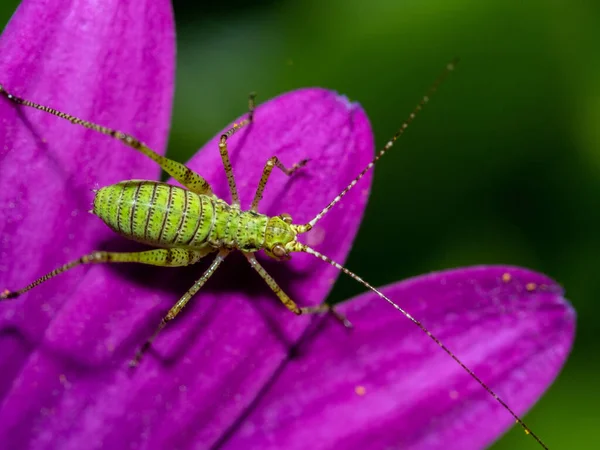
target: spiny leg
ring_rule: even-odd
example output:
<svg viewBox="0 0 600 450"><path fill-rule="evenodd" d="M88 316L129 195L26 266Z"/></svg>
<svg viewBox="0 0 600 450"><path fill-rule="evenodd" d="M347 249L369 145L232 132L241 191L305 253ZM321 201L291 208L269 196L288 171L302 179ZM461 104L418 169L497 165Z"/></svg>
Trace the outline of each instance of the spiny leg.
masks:
<svg viewBox="0 0 600 450"><path fill-rule="evenodd" d="M203 274L194 284L177 302L168 312L163 318L155 331L147 341L139 348L134 357L129 364L132 367L137 366L145 353L151 346L157 336L167 323L175 318L187 304L191 298L195 295L213 274L228 254L228 251L221 251L216 257L207 270Z"/></svg>
<svg viewBox="0 0 600 450"><path fill-rule="evenodd" d="M195 193L208 195L212 194L212 190L208 182L198 174L187 167L183 164L160 155L148 147L147 145L131 135L90 122L56 110L52 108L38 104L11 94L0 85L0 94L15 104L27 106L53 115L77 125L87 128L112 137L123 142L123 143L147 156L158 164L161 168L184 186Z"/></svg>
<svg viewBox="0 0 600 450"><path fill-rule="evenodd" d="M353 327L352 323L341 313L339 312L333 307L325 303L317 306L307 307L300 307L288 296L268 273L259 263L253 253L243 253L250 264L259 274L264 280L270 288L280 300L289 310L298 315L328 312L332 313L345 327L349 328Z"/></svg>
<svg viewBox="0 0 600 450"><path fill-rule="evenodd" d="M258 205L263 196L264 190L274 167L277 167L287 175L290 176L299 169L305 166L309 159L305 159L295 164L289 169L284 166L275 155L267 160L253 200L251 206L251 211L258 211Z"/></svg>
<svg viewBox="0 0 600 450"><path fill-rule="evenodd" d="M64 272L80 265L98 263L138 263L159 266L164 266L173 267L184 266L196 263L208 253L177 248L171 249L156 249L139 252L127 252L123 253L98 251L85 255L60 267L37 279L25 287L21 289L14 291L5 290L0 293L0 300L13 299L30 290L36 287L42 283Z"/></svg>
<svg viewBox="0 0 600 450"><path fill-rule="evenodd" d="M219 145L219 149L226 174L232 199L232 205L238 207L241 205L233 171L228 152L227 143L228 139L245 126L253 122L255 106L255 93L250 93L248 101L248 105L249 109L248 118L243 120L239 124L235 124L221 135Z"/></svg>

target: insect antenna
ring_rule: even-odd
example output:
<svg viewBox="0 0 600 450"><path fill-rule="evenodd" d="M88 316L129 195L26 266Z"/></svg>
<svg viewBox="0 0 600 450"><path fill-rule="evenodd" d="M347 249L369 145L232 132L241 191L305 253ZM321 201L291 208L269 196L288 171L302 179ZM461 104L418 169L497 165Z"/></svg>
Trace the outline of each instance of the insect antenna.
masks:
<svg viewBox="0 0 600 450"><path fill-rule="evenodd" d="M369 170L373 168L375 164L394 144L396 140L400 137L433 95L437 90L439 86L448 76L454 69L459 60L458 58L454 58L451 62L447 64L444 70L435 81L405 121L394 135L378 153L372 161L351 181L349 185L309 222L305 225L301 225L297 228L303 233L309 230L328 212L348 193Z"/></svg>
<svg viewBox="0 0 600 450"><path fill-rule="evenodd" d="M457 363L495 399L499 404L503 406L528 435L531 435L544 449L549 450L545 444L525 423L495 392L464 363L444 344L419 321L379 290L345 267L323 254L303 244L299 244L297 250L303 252L310 254L335 267L339 270L363 285L386 301L393 307L400 312L423 331L428 336L446 353Z"/></svg>
<svg viewBox="0 0 600 450"><path fill-rule="evenodd" d="M366 287L386 301L416 325L491 395L498 403L504 407L527 434L532 436L544 449L549 450L544 443L506 403L447 347L418 320L376 288L348 269L330 258L307 246L298 242L295 251L308 253L335 267ZM393 145L428 102L431 97L437 90L440 85L454 69L459 60L456 58L448 64L398 130L394 135L378 153L372 161L352 180L349 185L307 224L294 226L298 233L303 233L309 230L344 197Z"/></svg>

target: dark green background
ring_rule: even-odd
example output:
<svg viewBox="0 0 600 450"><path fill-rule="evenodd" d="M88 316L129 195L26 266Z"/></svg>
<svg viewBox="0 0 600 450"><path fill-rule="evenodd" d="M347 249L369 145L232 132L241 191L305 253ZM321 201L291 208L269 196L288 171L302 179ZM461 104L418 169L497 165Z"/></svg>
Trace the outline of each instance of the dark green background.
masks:
<svg viewBox="0 0 600 450"><path fill-rule="evenodd" d="M598 1L570 1L530 0L526 6L514 6L518 2L462 0L362 0L262 1L251 5L235 0L221 7L186 6L176 1L178 44L177 90L169 155L183 162L226 123L244 111L246 94L255 89L263 100L301 86L324 86L338 91L361 103L371 119L379 147L391 136L451 56L460 55L462 63L420 118L412 125L399 146L377 167L371 202L347 266L377 286L431 270L486 263L506 263L530 267L553 276L563 284L578 313L577 342L561 377L527 417L528 424L554 449L600 448L600 427L598 374L600 367L597 348L600 283L598 252L600 248L598 194L600 187L600 5ZM495 449L536 448L536 444L516 428ZM361 286L340 277L333 300L339 300L362 291ZM10 0L0 5L0 21L7 21L17 2Z"/></svg>

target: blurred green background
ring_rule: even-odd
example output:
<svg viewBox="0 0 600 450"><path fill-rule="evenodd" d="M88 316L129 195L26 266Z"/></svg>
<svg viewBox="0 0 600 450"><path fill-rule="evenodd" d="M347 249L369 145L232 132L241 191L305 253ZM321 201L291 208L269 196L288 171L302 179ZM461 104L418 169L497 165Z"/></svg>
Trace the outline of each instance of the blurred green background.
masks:
<svg viewBox="0 0 600 450"><path fill-rule="evenodd" d="M377 286L429 271L485 263L506 263L529 267L549 274L563 284L578 313L578 329L574 350L561 376L527 417L528 424L553 448L600 448L600 400L598 351L600 299L598 252L600 248L598 193L600 189L600 2L532 0L525 2L458 0L362 0L260 1L253 4L235 0L220 6L175 2L178 38L177 90L169 155L183 161L227 122L244 111L247 93L256 89L262 100L302 86L323 86L343 93L362 104L371 120L379 147L389 139L448 60L460 55L461 64L428 107L376 171L372 198L347 266ZM494 449L536 448L536 444L515 427ZM361 286L341 277L334 290L334 301L362 292ZM18 2L4 0L0 6L0 23L5 24Z"/></svg>

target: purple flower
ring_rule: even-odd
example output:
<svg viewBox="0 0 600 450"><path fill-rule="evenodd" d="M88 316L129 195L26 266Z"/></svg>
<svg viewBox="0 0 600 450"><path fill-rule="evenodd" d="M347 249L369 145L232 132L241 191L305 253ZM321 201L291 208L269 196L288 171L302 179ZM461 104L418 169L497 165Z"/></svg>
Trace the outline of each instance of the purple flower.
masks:
<svg viewBox="0 0 600 450"><path fill-rule="evenodd" d="M137 370L128 370L127 363L168 309L202 272L204 265L181 269L98 265L72 270L13 300L0 303L0 441L5 448L39 449L124 448L156 449L245 448L479 448L493 441L513 423L507 412L416 326L374 294L366 294L340 306L357 328L350 332L329 317L296 317L286 310L239 255L232 257L178 318L160 336ZM139 137L157 151L164 151L169 123L174 71L174 33L170 3L162 0L63 3L49 0L25 0L0 39L0 83L13 93ZM118 142L46 114L0 101L0 227L0 288L16 289L63 263L97 248L126 249L127 244L89 213L93 188L128 179L156 179L160 170L146 158ZM427 275L385 287L384 292L425 324L519 414L523 414L553 380L569 352L574 332L574 314L558 285L547 277L524 269L507 267L474 267ZM269 101L257 109L255 123L231 139L230 152L243 205L249 205L266 159L276 154L287 165L309 157L309 164L291 179L275 171L260 208L269 215L290 212L297 223L305 223L326 205L373 156L372 132L361 107L328 91L306 88ZM370 175L304 237L305 242L338 261L344 262L366 206ZM286 291L303 306L323 302L339 272L311 255L299 254L285 264L264 264ZM215 138L189 164L206 178L219 196L229 198Z"/></svg>

